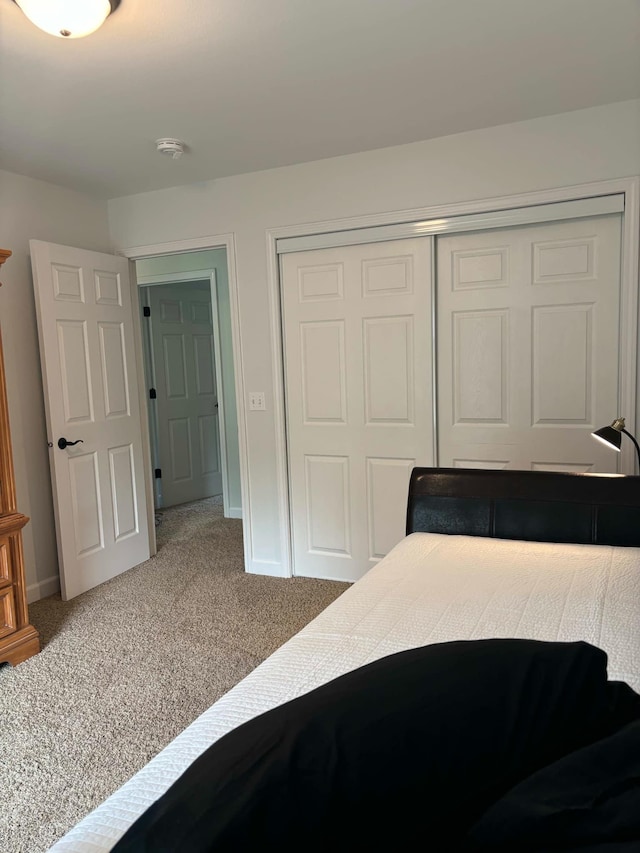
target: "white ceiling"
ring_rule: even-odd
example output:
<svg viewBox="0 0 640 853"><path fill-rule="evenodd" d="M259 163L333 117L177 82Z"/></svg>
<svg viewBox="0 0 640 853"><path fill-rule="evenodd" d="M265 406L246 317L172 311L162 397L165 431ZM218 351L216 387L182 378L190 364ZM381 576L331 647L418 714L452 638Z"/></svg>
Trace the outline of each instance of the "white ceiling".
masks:
<svg viewBox="0 0 640 853"><path fill-rule="evenodd" d="M414 141L602 104L640 97L640 0L124 0L98 33L71 42L46 35L34 27L11 0L0 0L0 167L105 197L112 197ZM155 152L154 140L163 136L182 138L190 149L179 162Z"/></svg>

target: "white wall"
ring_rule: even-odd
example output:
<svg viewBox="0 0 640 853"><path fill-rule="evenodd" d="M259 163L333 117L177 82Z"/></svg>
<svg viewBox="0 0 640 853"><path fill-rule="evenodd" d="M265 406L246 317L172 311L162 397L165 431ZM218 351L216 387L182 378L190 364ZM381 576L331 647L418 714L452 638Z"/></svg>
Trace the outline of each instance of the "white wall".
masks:
<svg viewBox="0 0 640 853"><path fill-rule="evenodd" d="M31 518L23 532L27 583L30 601L52 593L60 588L48 456L35 310L28 243L30 238L104 251L109 251L109 240L106 203L51 184L0 171L0 244L14 253L2 268L3 285L0 289L0 319L7 376L7 389L19 510Z"/></svg>
<svg viewBox="0 0 640 853"><path fill-rule="evenodd" d="M465 201L640 174L640 101L630 101L423 142L116 199L108 203L112 241L118 249L230 232L236 235L244 390L266 390L268 412L246 412L249 482L249 495L253 570L279 570L284 552L280 536L279 502L273 398L274 342L270 332L265 229L338 218Z"/></svg>
<svg viewBox="0 0 640 853"><path fill-rule="evenodd" d="M137 276L163 275L201 270L215 270L217 286L219 323L220 329L221 366L224 398L224 410L227 466L229 489L228 498L230 516L240 518L242 514L237 412L234 374L230 300L226 249L215 249L142 259L136 262Z"/></svg>

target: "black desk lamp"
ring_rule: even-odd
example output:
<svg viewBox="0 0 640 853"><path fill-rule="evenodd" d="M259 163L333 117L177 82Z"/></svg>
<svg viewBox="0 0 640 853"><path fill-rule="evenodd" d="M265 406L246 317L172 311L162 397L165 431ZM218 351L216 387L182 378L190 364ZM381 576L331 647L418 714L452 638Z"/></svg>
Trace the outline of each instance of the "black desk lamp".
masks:
<svg viewBox="0 0 640 853"><path fill-rule="evenodd" d="M621 447L622 433L626 434L634 443L638 457L638 462L640 467L640 447L636 439L630 432L625 429L625 418L616 418L610 426L606 426L592 432L592 436L608 446L620 452Z"/></svg>

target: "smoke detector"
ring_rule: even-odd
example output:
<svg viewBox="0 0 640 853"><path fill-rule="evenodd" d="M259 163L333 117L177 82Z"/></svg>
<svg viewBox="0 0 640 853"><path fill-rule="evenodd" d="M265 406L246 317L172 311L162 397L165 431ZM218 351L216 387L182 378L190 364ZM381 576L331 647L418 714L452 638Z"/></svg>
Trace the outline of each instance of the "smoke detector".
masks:
<svg viewBox="0 0 640 853"><path fill-rule="evenodd" d="M156 140L157 151L163 154L171 156L175 160L179 159L185 151L185 143L178 139L172 138L161 138Z"/></svg>

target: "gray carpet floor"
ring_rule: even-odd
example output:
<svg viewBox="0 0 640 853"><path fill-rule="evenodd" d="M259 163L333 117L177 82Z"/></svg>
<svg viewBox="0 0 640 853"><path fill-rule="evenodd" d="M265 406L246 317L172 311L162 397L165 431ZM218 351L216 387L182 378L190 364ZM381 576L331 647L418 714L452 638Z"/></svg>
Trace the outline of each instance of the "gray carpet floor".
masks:
<svg viewBox="0 0 640 853"><path fill-rule="evenodd" d="M43 651L17 667L0 666L0 853L41 853L130 777L196 717L345 590L346 584L301 578L282 579L245 574L243 566L241 521L223 518L221 503L215 498L162 511L157 530L159 553L147 562L65 604L55 595L30 606L31 620L41 634Z"/></svg>

